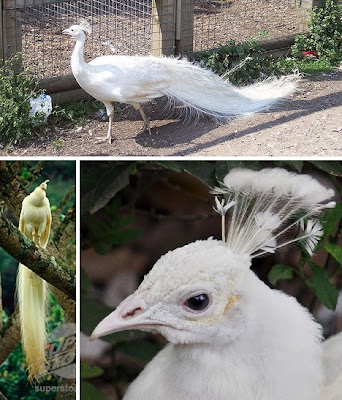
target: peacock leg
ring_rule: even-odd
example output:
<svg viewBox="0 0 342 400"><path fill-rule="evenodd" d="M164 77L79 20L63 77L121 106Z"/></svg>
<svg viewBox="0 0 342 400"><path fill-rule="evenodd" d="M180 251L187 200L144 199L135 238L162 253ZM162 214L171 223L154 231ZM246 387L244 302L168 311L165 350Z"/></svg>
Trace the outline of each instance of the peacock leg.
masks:
<svg viewBox="0 0 342 400"><path fill-rule="evenodd" d="M99 143L107 141L108 141L110 145L112 142L112 138L111 134L113 121L114 117L114 108L110 102L104 102L104 104L106 108L107 114L109 118L108 129L107 134L105 138L97 137L98 141L95 143Z"/></svg>
<svg viewBox="0 0 342 400"><path fill-rule="evenodd" d="M146 131L144 130L148 130L150 135L151 135L150 123L143 109L141 104L139 103L136 103L132 104L135 109L140 112L141 115L144 122L144 124L141 131L142 133Z"/></svg>

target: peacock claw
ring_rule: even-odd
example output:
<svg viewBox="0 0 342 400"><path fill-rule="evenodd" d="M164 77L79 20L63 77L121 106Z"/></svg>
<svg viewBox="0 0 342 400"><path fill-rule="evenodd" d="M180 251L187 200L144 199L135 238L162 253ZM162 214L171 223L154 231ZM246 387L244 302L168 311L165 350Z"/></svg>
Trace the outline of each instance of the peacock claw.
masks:
<svg viewBox="0 0 342 400"><path fill-rule="evenodd" d="M150 136L152 135L152 134L151 130L150 125L145 123L141 129L140 132L140 134L143 134L146 130L148 131Z"/></svg>
<svg viewBox="0 0 342 400"><path fill-rule="evenodd" d="M95 144L105 143L103 142L109 142L107 143L112 144L113 140L113 138L111 137L108 138L107 136L105 137L96 137L97 141L96 140Z"/></svg>

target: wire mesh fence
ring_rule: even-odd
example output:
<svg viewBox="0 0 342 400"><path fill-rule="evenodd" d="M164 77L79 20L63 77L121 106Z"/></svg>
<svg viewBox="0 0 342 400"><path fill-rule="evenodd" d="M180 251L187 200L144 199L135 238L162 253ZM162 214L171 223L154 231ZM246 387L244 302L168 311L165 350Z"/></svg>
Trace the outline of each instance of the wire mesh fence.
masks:
<svg viewBox="0 0 342 400"><path fill-rule="evenodd" d="M93 1L83 0L3 0L5 5L3 22L4 42L3 51L5 57L18 51L22 52L24 65L33 69L38 78L53 77L70 73L70 57L74 43L71 39L61 34L62 30L85 18L92 26L93 32L87 39L85 50L86 60L105 54L147 55L160 52L168 54L183 53L212 49L232 39L239 41L261 33L272 39L301 31L302 21L301 7L297 0L97 0Z"/></svg>
<svg viewBox="0 0 342 400"><path fill-rule="evenodd" d="M151 18L152 8L152 0L147 0L143 2L134 0L105 1L101 0L93 1L77 0L25 7L21 10L22 22L22 48L24 63L28 66L32 65L38 77L49 76L57 76L63 74L70 73L70 57L74 44L73 40L61 34L62 30L85 19L92 25L92 33L87 39L85 50L85 59L89 60L104 53L123 54L140 54L145 55L150 53L152 34L152 22Z"/></svg>
<svg viewBox="0 0 342 400"><path fill-rule="evenodd" d="M253 37L260 37L267 39L283 38L285 36L301 32L303 28L303 15L300 0L218 0L214 1L208 0L195 0L194 21L194 51L204 51L208 49L217 47L224 44L229 40L241 41Z"/></svg>

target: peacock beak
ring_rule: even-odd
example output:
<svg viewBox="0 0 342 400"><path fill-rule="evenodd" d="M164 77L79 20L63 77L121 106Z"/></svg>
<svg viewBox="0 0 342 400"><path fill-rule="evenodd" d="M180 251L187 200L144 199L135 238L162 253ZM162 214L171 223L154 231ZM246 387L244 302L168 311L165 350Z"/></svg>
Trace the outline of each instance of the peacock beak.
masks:
<svg viewBox="0 0 342 400"><path fill-rule="evenodd" d="M71 33L69 29L65 29L62 31L62 35L63 34L71 35Z"/></svg>
<svg viewBox="0 0 342 400"><path fill-rule="evenodd" d="M150 313L145 304L144 300L139 296L134 294L130 296L119 305L116 310L111 313L98 324L90 336L90 340L94 340L100 337L113 333L126 330L138 329L141 330L152 330L158 326L166 324L149 317Z"/></svg>

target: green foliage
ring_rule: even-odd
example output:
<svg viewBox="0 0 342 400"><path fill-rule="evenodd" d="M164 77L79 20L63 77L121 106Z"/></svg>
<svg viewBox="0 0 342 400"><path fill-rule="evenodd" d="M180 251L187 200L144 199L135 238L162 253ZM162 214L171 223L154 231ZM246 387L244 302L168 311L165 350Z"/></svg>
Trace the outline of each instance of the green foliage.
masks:
<svg viewBox="0 0 342 400"><path fill-rule="evenodd" d="M294 270L291 266L282 264L275 264L270 271L268 275L268 279L271 284L274 285L280 280L284 280L282 279L288 280L293 278L294 274Z"/></svg>
<svg viewBox="0 0 342 400"><path fill-rule="evenodd" d="M330 282L328 273L325 269L317 265L312 262L309 262L310 267L312 272L312 278L306 281L307 285L311 288L321 302L328 308L332 310L335 310L337 303L338 296L338 292L335 286Z"/></svg>
<svg viewBox="0 0 342 400"><path fill-rule="evenodd" d="M196 60L200 62L206 67L227 79L234 84L243 84L250 83L265 76L284 74L289 74L297 71L308 74L331 71L342 59L342 5L338 4L338 0L327 0L324 8L314 8L310 15L309 27L310 31L309 35L297 35L294 44L291 48L291 57L274 58L273 56L266 56L259 42L259 38L251 38L241 42L231 40L226 44L216 49L197 53ZM304 56L302 51L313 50L319 54L319 59L310 59Z"/></svg>
<svg viewBox="0 0 342 400"><path fill-rule="evenodd" d="M78 124L82 124L91 116L93 117L94 113L101 108L103 108L103 103L93 100L91 101L72 101L67 103L63 105L58 105L54 106L50 119L53 123L57 124L62 123L72 126L77 122Z"/></svg>
<svg viewBox="0 0 342 400"><path fill-rule="evenodd" d="M342 45L342 5L338 3L338 0L327 0L324 7L320 8L315 7L310 13L310 19L308 25L310 31L308 35L298 35L295 39L295 43L291 48L291 53L295 60L297 60L301 63L303 59L302 51L314 50L321 57L317 60L306 60L305 64L310 64L315 66L324 64L330 67L339 63L342 59L341 55Z"/></svg>
<svg viewBox="0 0 342 400"><path fill-rule="evenodd" d="M324 8L318 8L316 7L311 11L309 24L310 34L308 41L308 45L318 53L322 57L326 57L328 60L336 63L341 60L342 40L342 4L339 4L339 0L326 0Z"/></svg>
<svg viewBox="0 0 342 400"><path fill-rule="evenodd" d="M196 60L200 62L218 74L228 78L230 82L237 84L248 83L258 78L260 73L266 66L262 65L263 61L262 54L263 51L258 42L254 37L239 43L231 39L226 45L222 46L215 50L199 52L196 55Z"/></svg>
<svg viewBox="0 0 342 400"><path fill-rule="evenodd" d="M82 174L87 177L82 181L84 182L81 188L82 204L81 212L84 213L89 212L94 213L102 208L123 188L128 185L130 175L135 173L135 162L127 162L129 163L122 164L104 163L100 166L101 170L99 175L99 170L93 168L93 164L88 164L82 170Z"/></svg>
<svg viewBox="0 0 342 400"><path fill-rule="evenodd" d="M16 143L27 137L32 136L44 120L44 115L40 114L33 116L29 115L31 109L29 99L37 97L44 92L38 88L38 82L31 72L20 65L20 55L17 55L11 59L6 61L0 69L1 84L0 87L0 140L3 142ZM18 69L16 73L13 70Z"/></svg>
<svg viewBox="0 0 342 400"><path fill-rule="evenodd" d="M86 380L82 379L81 380L81 396L82 400L95 400L93 399L102 400L106 400L106 398L102 392L98 390L95 386Z"/></svg>

